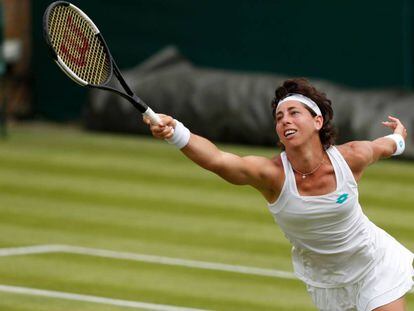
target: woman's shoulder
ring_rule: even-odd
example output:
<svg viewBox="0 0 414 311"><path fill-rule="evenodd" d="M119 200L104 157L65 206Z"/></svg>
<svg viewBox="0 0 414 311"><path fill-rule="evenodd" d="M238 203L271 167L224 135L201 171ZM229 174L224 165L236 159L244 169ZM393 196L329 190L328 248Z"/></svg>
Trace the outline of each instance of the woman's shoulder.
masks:
<svg viewBox="0 0 414 311"><path fill-rule="evenodd" d="M277 185L279 192L282 188L285 180L285 172L284 165L282 159L282 155L279 155L273 158L273 160L274 164L277 169L278 178L277 179Z"/></svg>
<svg viewBox="0 0 414 311"><path fill-rule="evenodd" d="M248 161L257 164L255 165L260 165L267 169L271 168L276 169L283 169L283 165L281 157L281 154L278 154L271 157L252 155L244 156L243 158Z"/></svg>
<svg viewBox="0 0 414 311"><path fill-rule="evenodd" d="M367 142L363 141L352 141L339 145L335 146L339 152L347 163L354 175L358 181L361 176L363 171L367 166L368 160L370 155L369 150L366 145Z"/></svg>
<svg viewBox="0 0 414 311"><path fill-rule="evenodd" d="M284 169L282 158L282 156L283 155L280 154L276 155L271 158L269 158L270 164L271 162L271 166L276 172L280 173L283 173Z"/></svg>
<svg viewBox="0 0 414 311"><path fill-rule="evenodd" d="M369 156L370 152L369 148L367 146L368 141L351 141L341 145L337 145L335 146L337 149L345 159L348 163L348 161L353 162L366 162L363 160Z"/></svg>
<svg viewBox="0 0 414 311"><path fill-rule="evenodd" d="M276 155L270 158L259 156L249 156L249 161L255 162L255 167L260 171L258 172L260 181L255 187L261 192L268 202L274 201L278 196L283 186L284 181L285 177L283 165L283 162L280 155Z"/></svg>

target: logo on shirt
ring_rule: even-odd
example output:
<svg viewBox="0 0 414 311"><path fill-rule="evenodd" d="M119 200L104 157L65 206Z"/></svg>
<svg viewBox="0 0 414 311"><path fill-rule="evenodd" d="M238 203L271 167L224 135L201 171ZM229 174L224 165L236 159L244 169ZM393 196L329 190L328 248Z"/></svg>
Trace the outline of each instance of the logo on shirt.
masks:
<svg viewBox="0 0 414 311"><path fill-rule="evenodd" d="M337 200L336 203L342 204L343 203L348 199L348 195L349 194L345 193L341 195L340 195Z"/></svg>

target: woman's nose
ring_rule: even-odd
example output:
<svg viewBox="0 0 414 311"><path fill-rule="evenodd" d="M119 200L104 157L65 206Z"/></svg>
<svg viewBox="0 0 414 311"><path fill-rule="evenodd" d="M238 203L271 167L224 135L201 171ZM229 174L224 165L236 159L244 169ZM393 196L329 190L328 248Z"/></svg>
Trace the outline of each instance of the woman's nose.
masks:
<svg viewBox="0 0 414 311"><path fill-rule="evenodd" d="M289 116L283 116L281 121L283 125L288 124L292 123L291 122L291 118L290 120Z"/></svg>

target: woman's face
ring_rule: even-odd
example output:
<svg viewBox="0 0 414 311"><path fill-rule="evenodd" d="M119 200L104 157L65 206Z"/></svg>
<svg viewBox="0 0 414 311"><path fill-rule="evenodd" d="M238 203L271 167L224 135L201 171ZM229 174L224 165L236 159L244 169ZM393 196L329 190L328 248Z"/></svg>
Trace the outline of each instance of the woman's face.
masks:
<svg viewBox="0 0 414 311"><path fill-rule="evenodd" d="M276 131L280 140L285 147L290 146L299 146L308 141L316 134L319 137L318 133L322 126L323 118L319 116L314 117L304 105L298 101L292 100L293 101L288 101L277 107L275 116L276 126Z"/></svg>

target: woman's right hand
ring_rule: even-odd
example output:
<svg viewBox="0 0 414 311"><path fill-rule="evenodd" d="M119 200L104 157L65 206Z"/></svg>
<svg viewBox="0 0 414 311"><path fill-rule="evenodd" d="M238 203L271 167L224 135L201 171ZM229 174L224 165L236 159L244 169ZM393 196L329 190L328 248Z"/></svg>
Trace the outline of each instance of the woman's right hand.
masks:
<svg viewBox="0 0 414 311"><path fill-rule="evenodd" d="M161 120L161 124L152 124L149 118L144 116L143 119L144 123L145 123L150 126L149 127L151 131L153 136L159 139L168 139L172 137L174 132L175 125L175 120L170 116L162 114L158 114Z"/></svg>

